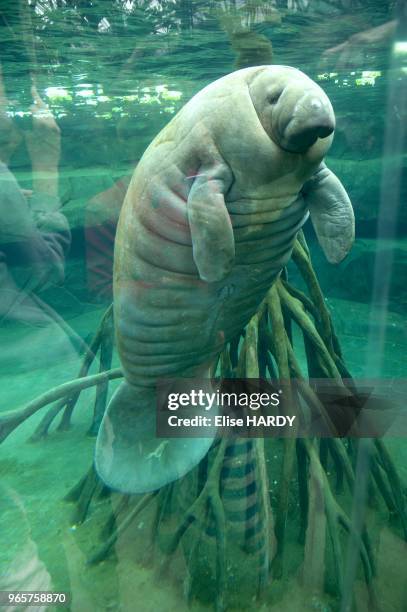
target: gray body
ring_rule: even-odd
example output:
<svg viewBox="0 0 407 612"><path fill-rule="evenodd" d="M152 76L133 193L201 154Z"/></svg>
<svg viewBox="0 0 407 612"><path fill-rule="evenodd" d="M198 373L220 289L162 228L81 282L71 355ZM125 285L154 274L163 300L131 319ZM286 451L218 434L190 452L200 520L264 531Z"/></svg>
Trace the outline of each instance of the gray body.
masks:
<svg viewBox="0 0 407 612"><path fill-rule="evenodd" d="M216 355L248 322L282 268L289 260L296 235L306 220L310 209L319 240L330 260L338 261L347 253L353 238L353 213L346 193L338 179L321 163L332 139L334 116L329 101L319 87L299 71L286 67L258 67L238 71L211 84L194 97L153 141L137 167L128 191L120 218L115 245L114 301L117 343L126 381L113 399L104 418L96 447L96 466L103 480L112 487L129 492L139 492L155 489L180 476L196 464L209 448L210 439L189 442L181 439L162 446L163 456L155 450L161 443L154 438L155 385L161 377L209 377ZM276 98L276 82L280 91L277 101L264 108L263 101Z"/></svg>

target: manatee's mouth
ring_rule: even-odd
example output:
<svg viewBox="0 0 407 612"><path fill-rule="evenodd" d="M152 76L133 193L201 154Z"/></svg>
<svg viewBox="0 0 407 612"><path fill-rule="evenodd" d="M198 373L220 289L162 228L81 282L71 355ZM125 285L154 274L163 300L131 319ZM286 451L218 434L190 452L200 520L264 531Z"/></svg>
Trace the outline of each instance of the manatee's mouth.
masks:
<svg viewBox="0 0 407 612"><path fill-rule="evenodd" d="M280 147L287 152L301 154L306 152L320 139L328 138L334 132L335 126L334 119L326 116L319 119L313 119L307 122L301 122L292 117L278 135L277 141Z"/></svg>
<svg viewBox="0 0 407 612"><path fill-rule="evenodd" d="M318 126L296 132L288 135L284 135L280 146L288 151L295 153L304 153L310 149L318 140L326 138L332 134L334 130L334 127L331 128L326 126Z"/></svg>

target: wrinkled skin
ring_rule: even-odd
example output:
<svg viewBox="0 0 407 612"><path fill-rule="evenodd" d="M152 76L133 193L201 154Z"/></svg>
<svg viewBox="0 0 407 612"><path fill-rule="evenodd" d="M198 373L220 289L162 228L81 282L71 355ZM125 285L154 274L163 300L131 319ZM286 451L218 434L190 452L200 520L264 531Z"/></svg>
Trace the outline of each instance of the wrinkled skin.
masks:
<svg viewBox="0 0 407 612"><path fill-rule="evenodd" d="M168 442L155 439L156 382L161 377L209 377L216 357L222 349L248 322L273 282L289 259L296 236L310 213L321 245L330 261L339 262L351 247L354 231L354 218L349 198L339 180L322 163L331 143L335 122L332 106L323 91L302 73L290 67L264 66L237 71L211 84L196 95L154 140L144 155L133 176L120 217L115 246L114 301L117 342L125 380L109 404L96 444L96 469L106 485L130 494L156 489L186 473L205 455L212 439L172 440Z"/></svg>

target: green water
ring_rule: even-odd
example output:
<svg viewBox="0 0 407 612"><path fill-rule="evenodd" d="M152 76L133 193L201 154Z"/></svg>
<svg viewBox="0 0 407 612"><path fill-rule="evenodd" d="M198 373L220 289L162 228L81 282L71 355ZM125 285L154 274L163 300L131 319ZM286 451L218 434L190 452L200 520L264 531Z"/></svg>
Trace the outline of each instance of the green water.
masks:
<svg viewBox="0 0 407 612"><path fill-rule="evenodd" d="M69 592L73 611L284 610L372 610L360 561L353 567L349 554L351 539L341 531L342 566L345 588L341 595L329 537L319 586L306 584L305 545L298 540L300 509L296 473L290 476L283 572L280 576L272 564L262 595L257 598L257 556L246 552L227 536L227 572L223 604L218 592L214 538L198 524L191 527L172 556L167 545L193 499L193 476L179 484L158 538L156 519L164 494L141 512L119 536L103 562L88 565L88 560L110 537L103 528L113 512L117 526L141 497L130 496L124 509L121 493L97 490L80 524L75 504L64 499L92 465L96 436L90 435L95 399L94 387L81 392L68 429L59 430L60 414L37 441L30 440L52 404L43 407L8 434L4 413L23 408L36 397L77 377L86 351L112 298L113 243L116 224L130 178L149 143L190 98L206 85L239 68L269 63L297 67L318 83L330 97L336 116L335 140L325 160L347 189L356 215L356 239L350 254L338 265L327 264L309 221L303 229L349 372L358 380L406 379L407 238L406 173L407 24L402 1L366 0L215 1L173 0L0 1L0 59L3 78L0 93L0 361L0 434L5 435L0 447L0 590ZM373 582L381 611L397 612L407 608L406 573L407 550L398 509L406 506L407 463L406 426L394 427L384 439L402 484L397 508L391 513L371 480L366 500L359 500L356 489L335 490L335 466L331 459L326 472L336 499L348 514L365 514L376 564ZM281 487L282 440L266 440L267 491L272 512L266 529L273 533ZM45 117L32 119L30 84L35 84ZM302 368L307 359L298 329L294 328L294 349ZM295 264L288 263L288 282L305 289ZM106 369L121 367L115 349ZM98 374L100 366L98 353L87 374ZM108 386L109 398L119 384L115 379Z"/></svg>

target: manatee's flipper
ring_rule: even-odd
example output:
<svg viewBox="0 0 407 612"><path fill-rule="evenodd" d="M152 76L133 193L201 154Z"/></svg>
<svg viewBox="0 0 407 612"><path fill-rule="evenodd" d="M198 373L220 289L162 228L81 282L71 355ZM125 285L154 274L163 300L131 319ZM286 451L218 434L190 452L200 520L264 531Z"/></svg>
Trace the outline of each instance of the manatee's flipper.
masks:
<svg viewBox="0 0 407 612"><path fill-rule="evenodd" d="M355 230L355 223L353 209L346 190L336 175L332 172L322 163L318 170L304 186L302 192L310 212L311 219L319 242L329 262L338 263L343 260L351 248L354 240Z"/></svg>
<svg viewBox="0 0 407 612"><path fill-rule="evenodd" d="M95 465L98 475L108 487L129 494L143 493L156 490L186 474L207 454L216 433L216 427L203 429L204 438L193 437L187 438L157 438L156 433L156 392L154 388L132 387L124 381L112 397L102 421L96 443L95 456ZM187 414L183 410L183 416L192 417L196 414L207 415L203 407L188 407ZM217 412L215 405L210 412L212 418ZM176 416L179 411L171 413Z"/></svg>
<svg viewBox="0 0 407 612"><path fill-rule="evenodd" d="M187 211L191 233L193 250L193 257L201 279L210 282L218 281L226 277L233 265L235 253L235 248L232 224L224 201L225 185L224 177L219 177L215 171L200 173L196 178L188 196Z"/></svg>

